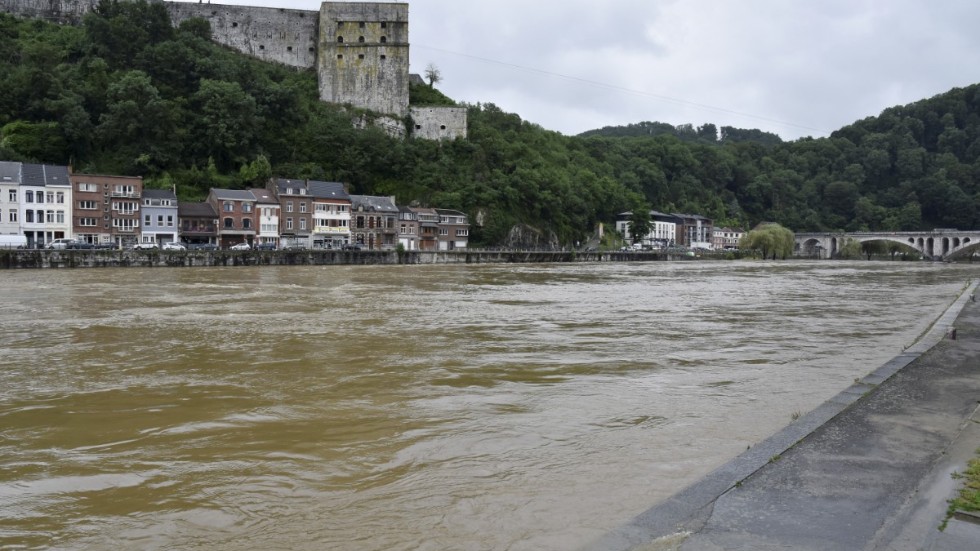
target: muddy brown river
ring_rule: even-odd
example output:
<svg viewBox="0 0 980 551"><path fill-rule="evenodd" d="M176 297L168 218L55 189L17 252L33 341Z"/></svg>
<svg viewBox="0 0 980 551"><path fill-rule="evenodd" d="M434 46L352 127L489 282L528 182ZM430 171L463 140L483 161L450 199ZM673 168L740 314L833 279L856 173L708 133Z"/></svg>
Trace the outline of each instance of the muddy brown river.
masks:
<svg viewBox="0 0 980 551"><path fill-rule="evenodd" d="M687 485L833 395L910 345L980 272L980 266L890 262L684 262L539 265L298 267L5 271L0 292L0 549L411 550L565 550L583 546Z"/></svg>

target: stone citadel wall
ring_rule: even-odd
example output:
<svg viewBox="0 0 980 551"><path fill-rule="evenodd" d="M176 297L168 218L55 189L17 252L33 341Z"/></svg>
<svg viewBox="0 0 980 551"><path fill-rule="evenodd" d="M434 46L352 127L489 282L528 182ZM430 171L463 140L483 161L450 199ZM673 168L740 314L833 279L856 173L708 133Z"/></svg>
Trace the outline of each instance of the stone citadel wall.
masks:
<svg viewBox="0 0 980 551"><path fill-rule="evenodd" d="M411 116L414 123L413 136L424 139L452 139L467 136L466 110L462 108L426 107L409 108L409 41L408 4L388 2L324 2L319 12L315 11L218 4L164 1L174 25L192 18L202 18L210 23L214 41L258 59L298 68L314 68L317 73L321 100L399 117ZM63 24L78 24L83 16L97 6L99 0L0 0L0 12L26 18L35 18Z"/></svg>

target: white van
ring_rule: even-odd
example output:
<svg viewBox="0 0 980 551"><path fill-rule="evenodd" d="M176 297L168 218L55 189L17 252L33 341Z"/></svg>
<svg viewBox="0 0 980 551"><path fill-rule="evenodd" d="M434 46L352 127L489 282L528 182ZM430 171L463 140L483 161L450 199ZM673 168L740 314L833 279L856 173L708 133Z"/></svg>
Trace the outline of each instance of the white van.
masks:
<svg viewBox="0 0 980 551"><path fill-rule="evenodd" d="M23 235L0 235L0 249L20 249L27 248L27 237Z"/></svg>

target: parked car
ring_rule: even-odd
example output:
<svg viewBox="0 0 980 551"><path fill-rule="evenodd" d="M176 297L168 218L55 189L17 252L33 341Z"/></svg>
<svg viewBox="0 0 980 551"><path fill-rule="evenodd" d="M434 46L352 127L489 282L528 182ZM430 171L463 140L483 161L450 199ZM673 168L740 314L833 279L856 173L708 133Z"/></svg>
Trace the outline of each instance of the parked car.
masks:
<svg viewBox="0 0 980 551"><path fill-rule="evenodd" d="M181 251L187 251L186 247L181 243L177 242L167 242L162 245L162 250Z"/></svg>
<svg viewBox="0 0 980 551"><path fill-rule="evenodd" d="M22 249L27 248L27 238L23 235L0 235L0 249Z"/></svg>
<svg viewBox="0 0 980 551"><path fill-rule="evenodd" d="M246 242L242 242L231 246L232 247L229 247L230 250L241 251L251 250L251 246Z"/></svg>
<svg viewBox="0 0 980 551"><path fill-rule="evenodd" d="M91 243L77 240L74 240L65 247L68 249L85 250L94 249L95 245Z"/></svg>
<svg viewBox="0 0 980 551"><path fill-rule="evenodd" d="M103 242L101 243L94 244L95 249L105 250L118 249L118 244L111 242Z"/></svg>
<svg viewBox="0 0 980 551"><path fill-rule="evenodd" d="M68 247L75 241L72 239L55 239L47 244L46 247L47 249L58 250L62 250L70 248Z"/></svg>
<svg viewBox="0 0 980 551"><path fill-rule="evenodd" d="M150 242L148 243L137 243L133 245L133 249L138 250L153 250L159 248L156 242Z"/></svg>
<svg viewBox="0 0 980 551"><path fill-rule="evenodd" d="M347 244L343 246L343 250L354 251L361 251L362 248L360 244L354 243L352 244Z"/></svg>
<svg viewBox="0 0 980 551"><path fill-rule="evenodd" d="M193 243L188 246L188 250L196 250L209 251L218 250L218 245L214 243Z"/></svg>
<svg viewBox="0 0 980 551"><path fill-rule="evenodd" d="M276 248L276 244L274 243L261 243L255 246L256 251L257 250L275 250Z"/></svg>

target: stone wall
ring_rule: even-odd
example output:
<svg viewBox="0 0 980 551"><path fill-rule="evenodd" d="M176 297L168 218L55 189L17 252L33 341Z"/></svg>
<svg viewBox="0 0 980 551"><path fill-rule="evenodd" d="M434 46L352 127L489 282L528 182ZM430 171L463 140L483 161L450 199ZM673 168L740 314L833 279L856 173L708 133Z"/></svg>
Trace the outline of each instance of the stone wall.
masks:
<svg viewBox="0 0 980 551"><path fill-rule="evenodd" d="M204 4L177 2L166 2L172 21L175 26L188 19L201 17L210 23L214 41L250 56L263 60L300 68L312 68L316 66L319 13L315 11L216 4Z"/></svg>
<svg viewBox="0 0 980 551"><path fill-rule="evenodd" d="M99 0L0 0L0 13L6 13L19 17L41 19L56 23L69 24L78 24L83 16L94 8Z"/></svg>
<svg viewBox="0 0 980 551"><path fill-rule="evenodd" d="M411 107L410 112L414 124L413 137L417 138L435 140L463 138L467 138L467 109L454 107Z"/></svg>
<svg viewBox="0 0 980 551"><path fill-rule="evenodd" d="M327 2L322 4L320 11L318 77L321 100L332 103L344 104L404 118L408 113L409 89L409 49L408 4L361 2Z"/></svg>

